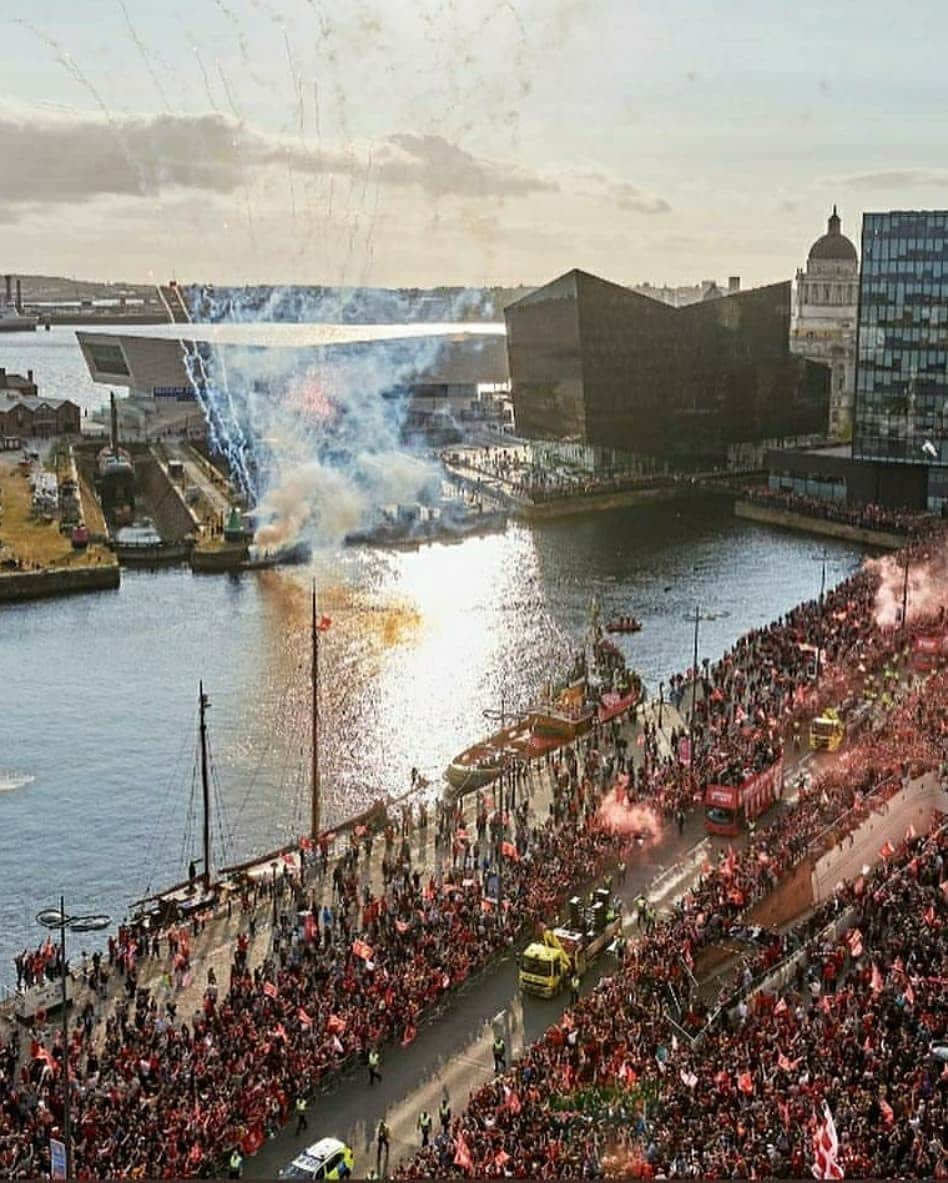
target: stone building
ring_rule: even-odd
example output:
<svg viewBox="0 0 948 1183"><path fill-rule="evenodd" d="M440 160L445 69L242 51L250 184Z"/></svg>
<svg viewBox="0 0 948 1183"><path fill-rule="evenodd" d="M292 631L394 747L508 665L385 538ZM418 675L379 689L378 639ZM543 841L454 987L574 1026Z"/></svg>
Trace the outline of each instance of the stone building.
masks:
<svg viewBox="0 0 948 1183"><path fill-rule="evenodd" d="M859 275L858 255L855 246L841 231L841 221L834 206L825 234L814 242L808 256L806 268L797 270L794 312L791 324L790 349L799 355L826 365L831 369L831 382L829 432L838 437L848 437L851 430L855 382L856 336Z"/></svg>

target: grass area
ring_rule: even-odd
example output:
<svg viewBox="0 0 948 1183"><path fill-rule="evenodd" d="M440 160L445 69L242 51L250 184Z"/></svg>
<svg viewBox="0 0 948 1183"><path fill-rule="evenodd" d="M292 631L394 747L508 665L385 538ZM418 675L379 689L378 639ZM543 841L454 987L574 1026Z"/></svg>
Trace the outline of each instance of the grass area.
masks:
<svg viewBox="0 0 948 1183"><path fill-rule="evenodd" d="M31 492L27 477L14 464L0 463L0 546L3 558L19 559L26 568L58 566L86 566L115 561L110 551L98 545L90 545L84 552L73 550L68 536L60 534L58 518L49 524L33 516L31 510Z"/></svg>

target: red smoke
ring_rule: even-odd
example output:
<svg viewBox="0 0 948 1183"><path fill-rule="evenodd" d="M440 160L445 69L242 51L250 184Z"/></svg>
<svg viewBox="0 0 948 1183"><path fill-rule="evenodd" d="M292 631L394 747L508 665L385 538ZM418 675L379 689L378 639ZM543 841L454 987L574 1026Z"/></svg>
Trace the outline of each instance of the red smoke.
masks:
<svg viewBox="0 0 948 1183"><path fill-rule="evenodd" d="M660 816L650 805L630 804L622 786L616 785L603 799L598 812L598 818L603 827L613 832L642 837L647 844L653 844L661 838L662 826Z"/></svg>
<svg viewBox="0 0 948 1183"><path fill-rule="evenodd" d="M909 553L907 584L907 619L909 624L936 615L940 609L948 609L948 553L944 545L934 544L923 552ZM906 586L905 550L896 554L866 561L867 568L879 575L879 581L874 608L876 623L882 629L895 627L900 624L903 599Z"/></svg>

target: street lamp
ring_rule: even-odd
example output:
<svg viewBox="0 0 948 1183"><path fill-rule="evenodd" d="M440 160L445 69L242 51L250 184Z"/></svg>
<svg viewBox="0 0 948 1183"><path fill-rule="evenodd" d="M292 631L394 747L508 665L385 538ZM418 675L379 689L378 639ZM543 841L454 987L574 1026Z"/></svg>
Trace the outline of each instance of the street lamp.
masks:
<svg viewBox="0 0 948 1183"><path fill-rule="evenodd" d="M68 1009L65 935L67 928L74 932L90 932L105 929L110 923L110 917L103 914L72 916L65 914L64 896L61 896L60 909L48 908L37 913L36 921L45 928L53 930L59 929L60 941L63 1064L63 1127L65 1151L65 1176L68 1181L73 1175L69 1078Z"/></svg>
<svg viewBox="0 0 948 1183"><path fill-rule="evenodd" d="M712 621L726 616L728 612L702 612L697 604L692 615L682 619L694 625L691 705L689 721L689 751L692 785L692 789L694 782L695 754L694 734L696 703L696 694L698 678L698 655L699 625L701 621Z"/></svg>

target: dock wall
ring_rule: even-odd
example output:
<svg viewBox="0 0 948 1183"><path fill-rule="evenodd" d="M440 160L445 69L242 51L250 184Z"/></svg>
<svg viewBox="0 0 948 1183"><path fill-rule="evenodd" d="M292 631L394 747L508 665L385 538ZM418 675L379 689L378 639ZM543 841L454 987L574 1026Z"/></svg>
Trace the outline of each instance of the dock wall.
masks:
<svg viewBox="0 0 948 1183"><path fill-rule="evenodd" d="M6 603L119 588L120 582L120 569L118 563L114 560L100 564L67 568L53 568L41 571L11 571L0 572L0 603Z"/></svg>
<svg viewBox="0 0 948 1183"><path fill-rule="evenodd" d="M549 501L537 503L520 502L520 514L527 520L544 520L579 514L673 500L683 496L694 493L694 489L675 485L669 485L597 494L586 494L553 499Z"/></svg>
<svg viewBox="0 0 948 1183"><path fill-rule="evenodd" d="M844 523L798 513L774 506L767 506L739 499L734 502L734 516L804 532L819 534L884 549L898 549L905 545L906 539L895 533L873 530Z"/></svg>
<svg viewBox="0 0 948 1183"><path fill-rule="evenodd" d="M140 486L147 500L159 534L165 543L181 543L189 536L200 534L200 524L196 516L171 478L165 466L156 456L153 449L135 458L136 472Z"/></svg>

